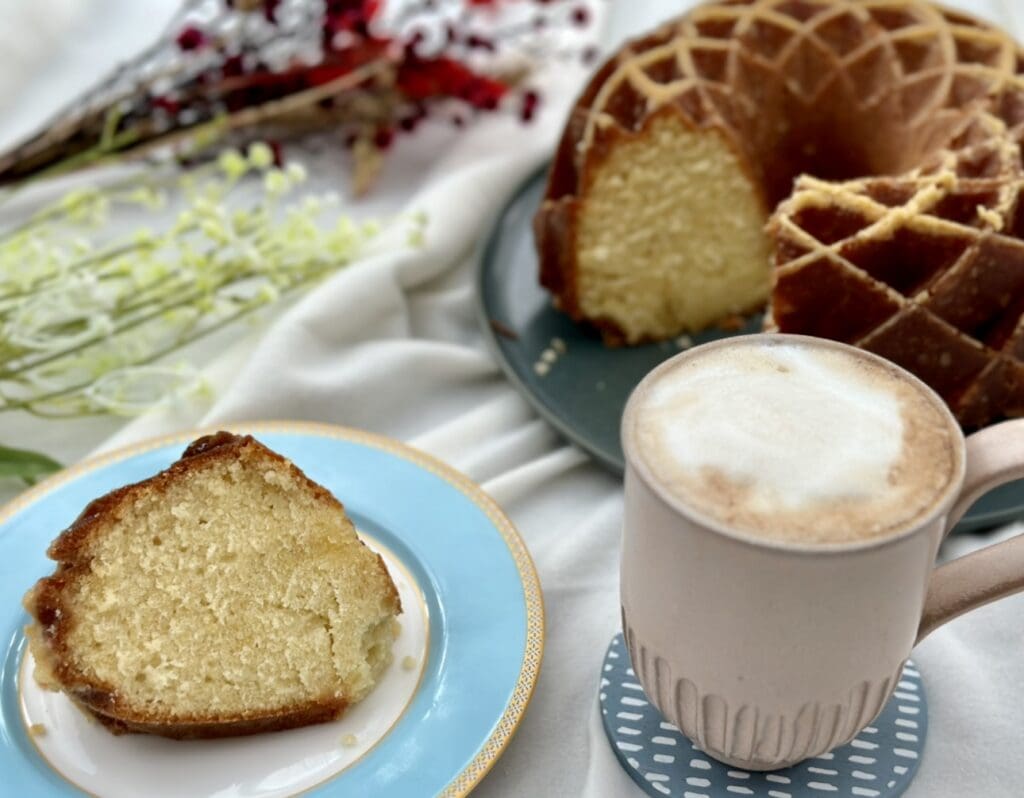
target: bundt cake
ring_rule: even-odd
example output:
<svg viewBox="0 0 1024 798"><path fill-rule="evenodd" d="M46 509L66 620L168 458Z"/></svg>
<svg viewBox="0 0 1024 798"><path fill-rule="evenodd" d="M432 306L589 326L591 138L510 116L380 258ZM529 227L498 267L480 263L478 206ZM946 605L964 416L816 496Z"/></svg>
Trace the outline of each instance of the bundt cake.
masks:
<svg viewBox="0 0 1024 798"><path fill-rule="evenodd" d="M599 69L571 112L534 225L542 280L564 312L597 325L610 345L660 339L706 326L720 317L755 306L771 293L767 328L844 340L882 354L916 373L941 394L967 428L1024 412L1024 211L1020 146L1024 120L1024 56L1007 34L976 19L918 0L721 0L703 5L623 48Z"/></svg>
<svg viewBox="0 0 1024 798"><path fill-rule="evenodd" d="M340 502L288 461L247 436L219 433L194 441L175 464L150 479L114 491L90 503L75 522L54 541L47 554L59 563L55 573L38 581L24 601L35 621L27 629L37 682L61 691L115 732L142 732L177 738L220 737L289 728L333 719L367 695L389 662L400 605L398 594L381 558L360 541Z"/></svg>

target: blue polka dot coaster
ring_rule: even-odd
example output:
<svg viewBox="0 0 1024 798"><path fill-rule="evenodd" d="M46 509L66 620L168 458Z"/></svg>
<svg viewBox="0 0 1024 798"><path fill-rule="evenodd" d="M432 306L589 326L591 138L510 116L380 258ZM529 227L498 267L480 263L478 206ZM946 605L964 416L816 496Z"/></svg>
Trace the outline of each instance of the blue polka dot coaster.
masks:
<svg viewBox="0 0 1024 798"><path fill-rule="evenodd" d="M622 765L637 784L650 796L678 796L682 798L802 798L836 796L867 798L893 798L902 794L914 777L923 751L927 728L927 706L920 674L908 660L897 688L881 715L846 746L783 770L765 773L734 769L707 756L650 704L636 679L621 633L614 637L606 653L600 685L600 704L605 731Z"/></svg>

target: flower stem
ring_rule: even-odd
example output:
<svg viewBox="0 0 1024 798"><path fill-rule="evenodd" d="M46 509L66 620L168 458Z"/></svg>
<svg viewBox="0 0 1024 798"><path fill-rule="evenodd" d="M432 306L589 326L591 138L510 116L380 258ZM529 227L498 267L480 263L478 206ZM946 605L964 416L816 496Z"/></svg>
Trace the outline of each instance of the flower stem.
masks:
<svg viewBox="0 0 1024 798"><path fill-rule="evenodd" d="M132 364L134 366L150 365L179 349L189 345L249 315L260 308L265 307L266 303L251 301L235 312L202 329L157 350ZM39 410L38 406L88 389L94 382L90 379L34 397L27 399L6 400L0 407L0 412L15 410L25 410L34 414L50 418L59 417L70 417L63 414L49 414ZM333 266L327 266L308 275L282 291L282 296L287 296L320 279L333 270ZM103 414L103 410L91 412L78 413L74 416L96 415Z"/></svg>

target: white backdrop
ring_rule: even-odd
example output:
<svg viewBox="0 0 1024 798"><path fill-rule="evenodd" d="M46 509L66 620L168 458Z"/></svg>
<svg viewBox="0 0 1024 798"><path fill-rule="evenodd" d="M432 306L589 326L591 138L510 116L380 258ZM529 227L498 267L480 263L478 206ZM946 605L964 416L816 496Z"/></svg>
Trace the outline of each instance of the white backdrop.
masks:
<svg viewBox="0 0 1024 798"><path fill-rule="evenodd" d="M568 104L584 75L562 66L550 75L543 114L529 129L507 119L490 119L457 137L438 130L399 145L373 198L357 206L358 215L388 214L415 208L426 210L431 221L422 250L374 257L341 272L259 330L244 328L197 353L214 388L213 400L186 402L126 423L115 418L61 424L0 414L0 442L44 449L65 462L153 434L248 419L308 419L361 427L402 439L441 457L482 484L508 511L532 550L545 591L549 627L545 661L534 700L514 741L478 790L481 796L639 796L612 754L600 726L595 693L604 650L618 626L617 571L621 516L621 484L559 438L509 385L489 353L477 325L473 297L474 245L516 186L549 154ZM1024 596L973 613L936 632L915 653L930 697L931 725L926 754L908 798L969 795L990 798L1022 795L1024 780L1024 633ZM57 106L156 33L173 2L121 0L0 0L0 141L6 142L32 128ZM686 7L691 3L620 0L606 13L602 41L606 47ZM953 3L1009 25L1024 23L1024 10L1013 0ZM1008 528L992 536L951 540L943 555L950 556L1015 532ZM344 164L339 156L318 185L342 184Z"/></svg>

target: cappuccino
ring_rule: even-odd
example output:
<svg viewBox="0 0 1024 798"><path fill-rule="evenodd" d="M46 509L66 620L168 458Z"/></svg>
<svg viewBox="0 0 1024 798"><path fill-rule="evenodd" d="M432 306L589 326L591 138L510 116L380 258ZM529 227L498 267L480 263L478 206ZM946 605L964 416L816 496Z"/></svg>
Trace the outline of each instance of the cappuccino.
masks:
<svg viewBox="0 0 1024 798"><path fill-rule="evenodd" d="M736 338L727 344L697 348L648 377L632 399L627 421L636 456L643 462L653 481L695 511L741 534L773 540L814 544L854 543L898 533L929 512L957 478L958 427L938 399L900 369L855 350L765 335Z"/></svg>

